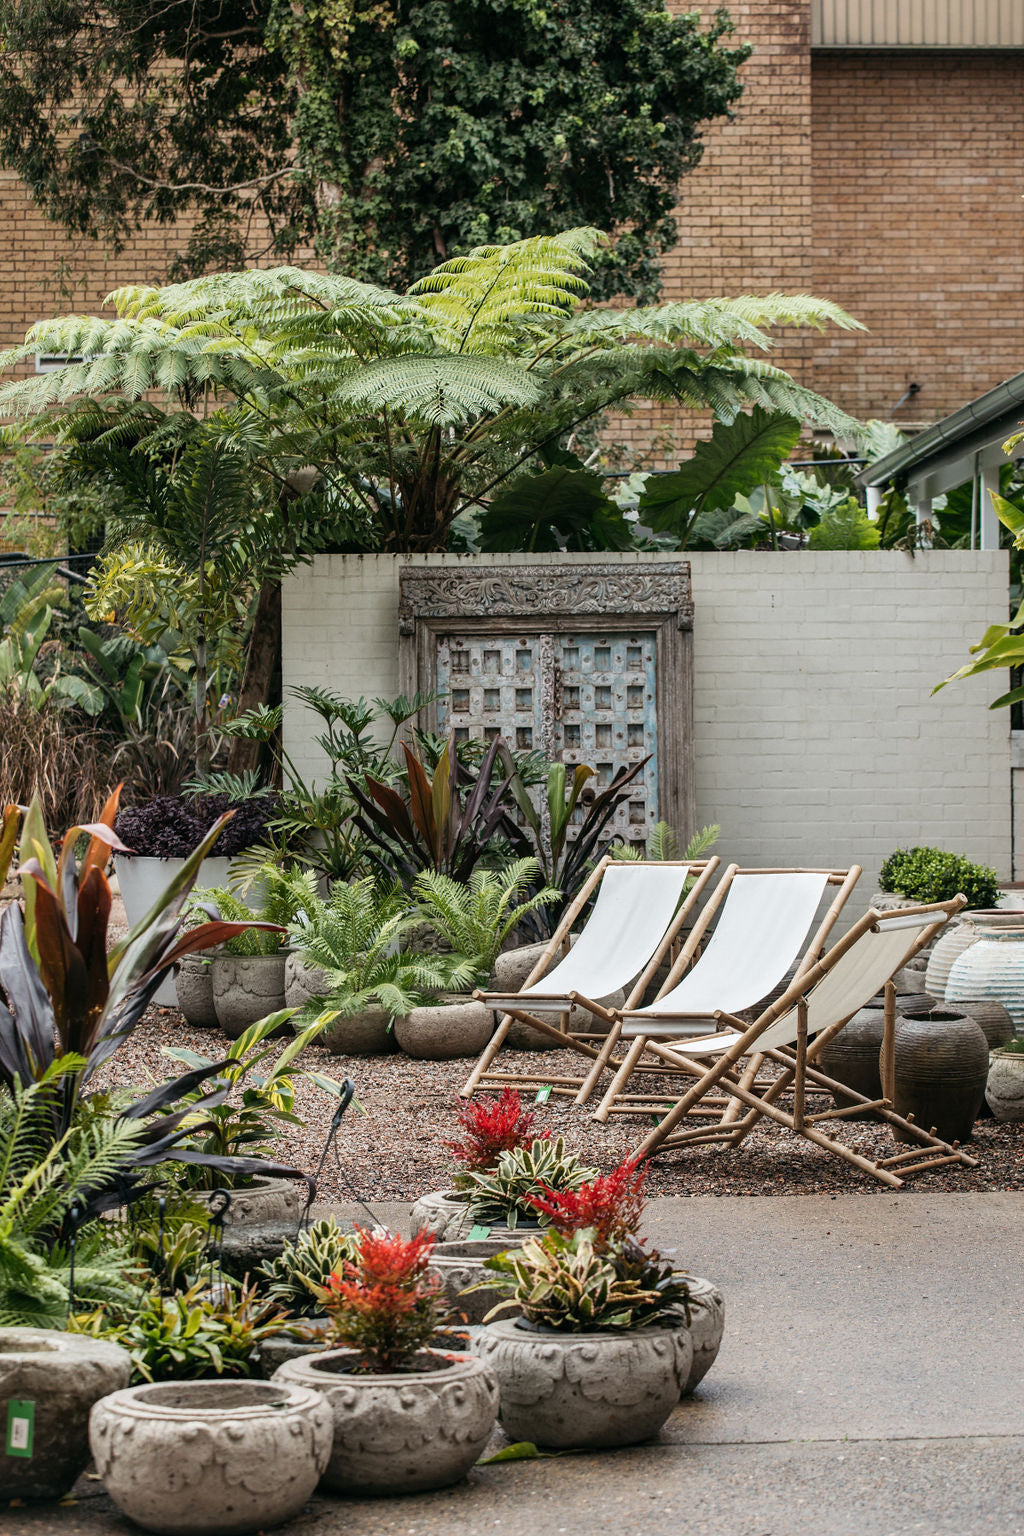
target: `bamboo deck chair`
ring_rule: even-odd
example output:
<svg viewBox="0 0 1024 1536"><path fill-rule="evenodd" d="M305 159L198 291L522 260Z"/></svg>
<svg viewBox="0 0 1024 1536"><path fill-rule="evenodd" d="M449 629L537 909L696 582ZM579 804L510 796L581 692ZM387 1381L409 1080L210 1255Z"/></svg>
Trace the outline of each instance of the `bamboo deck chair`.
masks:
<svg viewBox="0 0 1024 1536"><path fill-rule="evenodd" d="M778 986L793 965L801 976L818 958L861 872L860 865L841 870L742 869L732 864L702 910L656 1001L644 1008L617 1010L617 1017L577 1097L577 1103L586 1103L622 1039L631 1042L594 1116L602 1122L612 1113L649 1113L651 1095L625 1092L633 1073L670 1070L654 1042L675 1043L690 1036L713 1033L716 1012L735 1014L759 1005ZM819 924L808 939L824 892L832 887L837 891ZM721 912L712 936L691 969L687 969L719 907Z"/></svg>
<svg viewBox="0 0 1024 1536"><path fill-rule="evenodd" d="M620 989L629 988L626 1007L638 1003L703 893L720 861L717 856L698 861L615 861L606 855L600 860L573 902L567 907L553 937L518 992L473 992L476 998L504 1015L460 1093L469 1098L479 1087L548 1087L557 1094L577 1093L583 1078L552 1077L529 1071L507 1072L492 1070L491 1064L503 1047L516 1019L593 1060L599 1053L586 1038L592 1023L582 1017L594 1013L613 1024L615 1015L599 1001ZM571 928L596 890L596 903L575 943L570 947ZM549 970L560 951L563 957ZM689 892L685 882L695 879Z"/></svg>
<svg viewBox="0 0 1024 1536"><path fill-rule="evenodd" d="M718 1033L689 1043L686 1054L665 1051L696 1080L636 1150L643 1157L689 1145L715 1143L738 1146L763 1116L781 1124L889 1186L900 1188L908 1177L952 1162L974 1168L978 1162L955 1143L950 1144L893 1110L896 998L892 976L929 942L967 902L962 895L950 901L882 915L872 909L749 1027L720 1010L716 1015ZM881 1057L883 1098L871 1100L820 1072L812 1063L850 1018L884 987L885 992L884 1029ZM899 1128L919 1145L873 1162L827 1135L821 1126L871 1109L881 1121ZM733 1097L746 1112L739 1120L676 1129L714 1091ZM742 1059L755 1052L783 1069L758 1095L737 1073ZM808 1112L807 1094L837 1091L842 1094L844 1107ZM788 1110L777 1101L785 1096L792 1100Z"/></svg>

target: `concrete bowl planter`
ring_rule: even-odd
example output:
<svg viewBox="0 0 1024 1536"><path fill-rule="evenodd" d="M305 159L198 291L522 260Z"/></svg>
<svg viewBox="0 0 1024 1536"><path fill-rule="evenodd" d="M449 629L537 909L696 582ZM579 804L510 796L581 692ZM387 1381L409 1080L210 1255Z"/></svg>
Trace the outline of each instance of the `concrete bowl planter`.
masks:
<svg viewBox="0 0 1024 1536"><path fill-rule="evenodd" d="M56 1330L17 1327L0 1329L0 1408L3 1412L2 1427L10 1447L0 1458L0 1504L12 1499L57 1499L66 1494L89 1463L89 1415L95 1401L128 1385L132 1367L130 1354L114 1344ZM17 1404L32 1404L22 1415Z"/></svg>
<svg viewBox="0 0 1024 1536"><path fill-rule="evenodd" d="M285 960L285 1007L301 1009L314 998L326 995L330 991L326 970L309 962L301 951L288 951Z"/></svg>
<svg viewBox="0 0 1024 1536"><path fill-rule="evenodd" d="M253 1024L285 1007L284 972L286 954L283 950L270 955L240 956L221 950L214 957L211 965L213 998L218 1024L229 1039L236 1039ZM286 1036L293 1033L291 1022L287 1021L275 1032L275 1036Z"/></svg>
<svg viewBox="0 0 1024 1536"><path fill-rule="evenodd" d="M500 1423L510 1439L552 1448L598 1449L637 1444L656 1435L685 1390L692 1366L693 1346L690 1330L675 1320L639 1329L573 1333L544 1329L519 1319L491 1323L482 1330L475 1347L481 1359L495 1371L501 1396Z"/></svg>
<svg viewBox="0 0 1024 1536"><path fill-rule="evenodd" d="M174 982L178 1008L188 1022L196 1027L215 1028L219 1022L214 1001L212 971L215 951L186 955L176 966Z"/></svg>
<svg viewBox="0 0 1024 1536"><path fill-rule="evenodd" d="M498 1411L498 1388L492 1371L475 1355L424 1350L415 1357L417 1370L379 1376L358 1371L365 1357L355 1349L339 1349L292 1360L276 1371L273 1382L312 1388L324 1395L334 1415L334 1447L321 1484L330 1491L360 1495L402 1495L444 1487L461 1480L475 1463L492 1434Z"/></svg>
<svg viewBox="0 0 1024 1536"><path fill-rule="evenodd" d="M222 1217L224 1228L248 1224L279 1224L297 1229L306 1198L305 1191L298 1185L287 1180L255 1177L248 1185L229 1189L231 1200ZM192 1191L191 1198L216 1210L222 1202L217 1191Z"/></svg>
<svg viewBox="0 0 1024 1536"><path fill-rule="evenodd" d="M394 1033L398 1046L407 1054L417 1059L440 1060L477 1056L489 1040L494 1028L494 1012L483 1004L462 996L452 995L433 1004L413 1009L407 1016L395 1020Z"/></svg>
<svg viewBox="0 0 1024 1536"><path fill-rule="evenodd" d="M469 1326L482 1324L488 1312L507 1296L503 1290L491 1287L466 1293L467 1289L487 1279L489 1273L484 1267L485 1260L509 1249L519 1247L533 1232L509 1232L507 1238L500 1235L477 1240L448 1241L436 1243L430 1255L430 1267L442 1280L447 1301L455 1312L462 1315Z"/></svg>
<svg viewBox="0 0 1024 1536"><path fill-rule="evenodd" d="M1024 1053L997 1049L991 1055L985 1097L996 1119L1005 1122L1024 1122Z"/></svg>
<svg viewBox="0 0 1024 1536"><path fill-rule="evenodd" d="M296 1383L214 1380L153 1383L114 1393L95 1405L90 1418L90 1440L95 1463L111 1498L122 1512L145 1529L171 1536L238 1536L276 1525L300 1514L330 1460L334 1421L329 1406L316 1391Z"/></svg>
<svg viewBox="0 0 1024 1536"><path fill-rule="evenodd" d="M359 1013L336 1019L328 1025L319 1040L334 1055L377 1055L394 1053L398 1048L394 1030L391 1026L391 1017L386 1010L379 1008L368 1008Z"/></svg>
<svg viewBox="0 0 1024 1536"><path fill-rule="evenodd" d="M692 1345L692 1361L688 1375L680 1396L689 1396L703 1379L717 1358L723 1337L725 1321L724 1299L719 1289L708 1279L687 1275L686 1279L690 1294L689 1303L690 1321L688 1326ZM684 1313L681 1319L681 1326L687 1326Z"/></svg>
<svg viewBox="0 0 1024 1536"><path fill-rule="evenodd" d="M468 1233L473 1225L466 1200L456 1189L429 1192L415 1201L410 1214L410 1232L414 1236L421 1232L431 1234L440 1242L451 1242Z"/></svg>

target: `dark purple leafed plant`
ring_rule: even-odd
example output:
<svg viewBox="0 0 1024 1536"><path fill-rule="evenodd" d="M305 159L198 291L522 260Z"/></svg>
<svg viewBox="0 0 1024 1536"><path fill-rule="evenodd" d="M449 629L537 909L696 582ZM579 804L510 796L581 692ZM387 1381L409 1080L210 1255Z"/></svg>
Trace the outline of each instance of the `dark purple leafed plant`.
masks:
<svg viewBox="0 0 1024 1536"><path fill-rule="evenodd" d="M123 851L140 856L164 858L187 858L219 819L230 811L231 821L225 824L217 842L217 854L230 857L266 839L268 825L278 812L278 797L272 793L233 803L225 794L176 797L159 797L137 806L128 806L119 810L114 825L115 832L124 845Z"/></svg>

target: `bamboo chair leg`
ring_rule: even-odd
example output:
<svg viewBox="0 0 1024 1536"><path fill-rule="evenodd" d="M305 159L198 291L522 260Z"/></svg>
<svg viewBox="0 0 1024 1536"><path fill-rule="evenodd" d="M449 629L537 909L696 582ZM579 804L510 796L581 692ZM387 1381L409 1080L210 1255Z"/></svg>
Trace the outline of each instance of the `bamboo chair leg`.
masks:
<svg viewBox="0 0 1024 1536"><path fill-rule="evenodd" d="M805 1124L805 1096L808 1032L807 1003L802 998L797 1007L797 1026L796 1063L794 1073L794 1094L793 1125L795 1130L803 1132Z"/></svg>
<svg viewBox="0 0 1024 1536"><path fill-rule="evenodd" d="M625 1086L632 1074L635 1065L642 1054L646 1044L646 1036L638 1036L632 1044L620 1067L593 1117L596 1121L605 1122L613 1107L615 1099Z"/></svg>
<svg viewBox="0 0 1024 1536"><path fill-rule="evenodd" d="M611 1060L616 1046L621 1035L622 1020L616 1019L611 1026L605 1041L598 1054L593 1067L584 1080L574 1102L578 1105L583 1105L588 1101L601 1077Z"/></svg>
<svg viewBox="0 0 1024 1536"><path fill-rule="evenodd" d="M764 1053L755 1053L750 1059L749 1064L740 1078L741 1085L748 1090L752 1089L754 1083L764 1061ZM722 1117L722 1125L733 1123L739 1120L741 1111L740 1102L731 1098Z"/></svg>
<svg viewBox="0 0 1024 1536"><path fill-rule="evenodd" d="M507 1014L482 1053L460 1092L460 1097L470 1098L478 1087L481 1079L504 1044L511 1029L513 1020Z"/></svg>
<svg viewBox="0 0 1024 1536"><path fill-rule="evenodd" d="M895 1079L895 1036L896 992L895 983L891 979L885 984L884 995L884 1014L883 1037L880 1062L882 1089L883 1095L890 1103L894 1103Z"/></svg>

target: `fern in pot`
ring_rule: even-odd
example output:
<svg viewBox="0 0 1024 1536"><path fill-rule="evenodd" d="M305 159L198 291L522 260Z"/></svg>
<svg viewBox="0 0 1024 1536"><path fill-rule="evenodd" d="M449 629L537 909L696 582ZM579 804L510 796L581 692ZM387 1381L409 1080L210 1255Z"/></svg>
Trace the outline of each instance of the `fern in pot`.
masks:
<svg viewBox="0 0 1024 1536"><path fill-rule="evenodd" d="M559 900L559 892L549 886L534 891L540 872L536 858L514 860L499 870L475 869L464 882L433 870L424 871L413 884L413 896L417 903L416 914L453 954L468 957L463 989L450 988L446 994L396 1020L396 1037L405 1053L423 1059L446 1059L476 1056L485 1046L494 1028L494 1015L490 1009L467 995L476 986L487 986L496 961L526 918Z"/></svg>
<svg viewBox="0 0 1024 1536"><path fill-rule="evenodd" d="M417 921L411 914L407 896L397 884L383 884L370 875L350 883L336 882L327 899L311 899L289 929L293 953L286 993L292 1005L302 1007L301 1018L313 1017L328 1008L336 1017L323 1035L323 1043L335 1054L382 1054L397 1049L393 1022L427 1001L431 994L466 985L473 976L472 965L462 957L409 953L402 950L402 941Z"/></svg>

